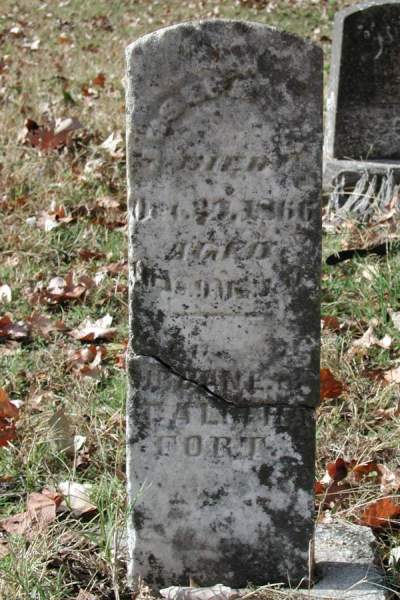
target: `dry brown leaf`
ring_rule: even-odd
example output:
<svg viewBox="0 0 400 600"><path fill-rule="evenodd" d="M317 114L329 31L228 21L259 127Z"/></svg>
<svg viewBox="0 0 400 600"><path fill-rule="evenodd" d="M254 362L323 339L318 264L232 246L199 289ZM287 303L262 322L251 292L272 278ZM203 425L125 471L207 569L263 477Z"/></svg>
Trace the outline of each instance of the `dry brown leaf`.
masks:
<svg viewBox="0 0 400 600"><path fill-rule="evenodd" d="M105 265L99 269L102 271L111 274L117 274L123 272L127 273L128 271L128 265L127 261L123 260L116 262Z"/></svg>
<svg viewBox="0 0 400 600"><path fill-rule="evenodd" d="M8 395L4 389L0 388L0 418L4 419L5 418L13 419L15 420L19 418L19 411L16 407L9 399Z"/></svg>
<svg viewBox="0 0 400 600"><path fill-rule="evenodd" d="M338 482L346 478L348 471L348 463L341 458L339 458L334 462L328 463L327 468L327 473L331 481Z"/></svg>
<svg viewBox="0 0 400 600"><path fill-rule="evenodd" d="M107 353L106 347L91 345L71 353L70 361L76 373L81 376L88 376L96 378L101 377L101 364Z"/></svg>
<svg viewBox="0 0 400 600"><path fill-rule="evenodd" d="M384 380L389 383L396 383L396 384L400 383L400 366L395 368L394 368L384 372L383 377Z"/></svg>
<svg viewBox="0 0 400 600"><path fill-rule="evenodd" d="M43 211L42 212L36 222L38 228L42 229L47 232L48 232L58 227L63 224L72 222L74 219L71 215L67 215L64 206L58 206L52 205L49 212Z"/></svg>
<svg viewBox="0 0 400 600"><path fill-rule="evenodd" d="M396 405L390 408L386 409L378 408L376 411L376 416L380 418L381 419L392 419L400 416L400 403L397 403Z"/></svg>
<svg viewBox="0 0 400 600"><path fill-rule="evenodd" d="M68 45L73 43L72 39L65 33L61 33L58 37L57 40L59 44L64 45Z"/></svg>
<svg viewBox="0 0 400 600"><path fill-rule="evenodd" d="M35 147L41 151L47 151L56 150L65 146L70 142L72 133L76 130L82 127L81 123L75 118L66 118L68 119L57 120L54 124L47 127L39 125L31 119L26 119L24 128L19 137L19 139L23 144Z"/></svg>
<svg viewBox="0 0 400 600"><path fill-rule="evenodd" d="M77 595L76 600L98 600L98 596L96 596L89 592L82 589L80 589L79 592L78 597Z"/></svg>
<svg viewBox="0 0 400 600"><path fill-rule="evenodd" d="M117 199L110 196L104 196L99 198L98 198L95 203L95 208L100 208L109 210L114 209L120 209L120 203Z"/></svg>
<svg viewBox="0 0 400 600"><path fill-rule="evenodd" d="M87 295L88 291L95 287L95 283L92 278L83 275L76 279L74 275L71 271L65 278L58 276L51 279L45 289L40 281L34 292L30 294L29 300L33 304L58 304L71 301L83 299Z"/></svg>
<svg viewBox="0 0 400 600"><path fill-rule="evenodd" d="M103 88L105 84L106 78L105 74L101 72L100 72L93 78L92 83L92 85Z"/></svg>
<svg viewBox="0 0 400 600"><path fill-rule="evenodd" d="M113 318L108 314L103 317L93 322L90 318L87 318L81 323L79 327L71 331L70 335L76 339L83 342L91 342L99 340L109 340L113 338L116 332L116 329L111 327Z"/></svg>
<svg viewBox="0 0 400 600"><path fill-rule="evenodd" d="M46 408L50 405L54 405L56 400L54 393L50 391L39 393L36 392L29 396L26 401L26 406L33 411L37 411L39 412Z"/></svg>
<svg viewBox="0 0 400 600"><path fill-rule="evenodd" d="M29 537L35 534L42 529L46 527L56 519L56 513L57 505L54 499L47 494L33 492L28 495L27 500L27 509L26 511L1 520L0 523L0 528L8 533L13 534L26 535Z"/></svg>
<svg viewBox="0 0 400 600"><path fill-rule="evenodd" d="M16 438L16 431L15 422L19 417L19 410L9 399L8 395L4 389L0 388L0 447L3 447Z"/></svg>
<svg viewBox="0 0 400 600"><path fill-rule="evenodd" d="M342 326L338 318L333 316L322 316L321 319L321 328L324 332L324 330L329 330L333 331L337 333L341 331L342 327Z"/></svg>
<svg viewBox="0 0 400 600"><path fill-rule="evenodd" d="M27 323L28 323L32 332L46 338L48 337L50 333L57 331L65 331L66 328L64 323L58 320L54 322L46 316L38 313L34 311L31 316L27 318Z"/></svg>
<svg viewBox="0 0 400 600"><path fill-rule="evenodd" d="M126 340L123 345L123 352L122 352L118 354L117 355L115 359L116 366L119 368L124 369L126 368L126 364L127 352L128 341Z"/></svg>
<svg viewBox="0 0 400 600"><path fill-rule="evenodd" d="M377 468L379 474L379 478L380 488L381 492L387 495L398 492L400 488L400 468L397 468L393 471L384 465L380 463Z"/></svg>
<svg viewBox="0 0 400 600"><path fill-rule="evenodd" d="M321 401L328 399L337 398L342 394L344 386L340 381L336 380L329 368L324 368L320 370L320 397Z"/></svg>
<svg viewBox="0 0 400 600"><path fill-rule="evenodd" d="M6 540L0 538L0 560L6 556L10 553L10 549L8 544Z"/></svg>
<svg viewBox="0 0 400 600"><path fill-rule="evenodd" d="M24 341L28 339L30 334L28 326L23 321L13 322L11 318L8 314L0 318L0 342L5 340Z"/></svg>
<svg viewBox="0 0 400 600"><path fill-rule="evenodd" d="M79 251L79 256L82 260L86 261L93 260L102 259L106 257L105 253L91 250L89 249L83 249Z"/></svg>
<svg viewBox="0 0 400 600"><path fill-rule="evenodd" d="M377 338L374 333L374 329L378 324L377 319L373 319L370 323L368 328L362 336L362 337L354 341L349 348L348 353L353 356L358 355L362 356L366 354L368 349L372 346L375 345L385 349L389 349L392 343L392 339L390 335L386 335L381 339Z"/></svg>
<svg viewBox="0 0 400 600"><path fill-rule="evenodd" d="M398 517L400 517L400 505L390 498L384 497L368 505L363 512L360 519L360 524L374 528L381 528L394 527L399 525Z"/></svg>

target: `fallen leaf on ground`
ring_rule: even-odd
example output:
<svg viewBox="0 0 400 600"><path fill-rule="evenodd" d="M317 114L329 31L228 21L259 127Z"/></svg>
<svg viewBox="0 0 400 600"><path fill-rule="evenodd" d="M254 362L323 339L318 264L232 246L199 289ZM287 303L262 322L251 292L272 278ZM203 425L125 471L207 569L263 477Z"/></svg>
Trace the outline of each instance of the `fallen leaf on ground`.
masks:
<svg viewBox="0 0 400 600"><path fill-rule="evenodd" d="M328 399L336 398L340 396L343 391L343 385L340 381L336 380L330 369L326 368L320 369L320 397L321 401Z"/></svg>
<svg viewBox="0 0 400 600"><path fill-rule="evenodd" d="M91 503L89 494L92 486L87 483L83 484L72 481L65 481L58 484L58 489L62 494L64 498L62 503L60 505L60 510L71 512L72 515L77 517L94 513L97 509L96 506Z"/></svg>
<svg viewBox="0 0 400 600"><path fill-rule="evenodd" d="M1 520L0 523L0 528L8 533L31 536L46 527L56 519L57 502L50 495L42 493L33 492L27 495L27 509L26 511Z"/></svg>
<svg viewBox="0 0 400 600"><path fill-rule="evenodd" d="M19 139L23 144L32 146L37 148L41 151L49 151L58 149L68 144L71 138L71 133L82 127L81 123L75 118L69 118L58 120L53 124L46 127L40 125L30 118L25 121L24 129L20 135Z"/></svg>
<svg viewBox="0 0 400 600"><path fill-rule="evenodd" d="M32 332L46 338L48 337L50 333L57 331L65 331L66 328L64 323L58 320L54 322L46 316L35 312L33 312L31 316L27 318L27 323L28 323Z"/></svg>
<svg viewBox="0 0 400 600"><path fill-rule="evenodd" d="M8 544L6 540L4 539L0 539L0 560L6 556L10 553L10 549Z"/></svg>
<svg viewBox="0 0 400 600"><path fill-rule="evenodd" d="M360 518L359 523L362 525L368 526L372 528L383 528L396 526L400 525L396 518L400 517L400 505L392 500L391 498L382 498L368 505L364 510Z"/></svg>
<svg viewBox="0 0 400 600"><path fill-rule="evenodd" d="M35 392L27 398L26 403L27 407L32 410L40 412L44 408L48 408L49 405L54 405L55 401L55 397L54 393L50 391L46 391L41 393Z"/></svg>
<svg viewBox="0 0 400 600"><path fill-rule="evenodd" d="M348 463L341 458L339 458L334 462L328 463L327 468L327 474L332 481L338 482L346 478L348 471Z"/></svg>
<svg viewBox="0 0 400 600"><path fill-rule="evenodd" d="M8 442L13 441L16 437L15 421L19 419L19 410L10 400L8 395L4 389L0 388L0 447L7 446Z"/></svg>
<svg viewBox="0 0 400 600"><path fill-rule="evenodd" d="M374 328L377 326L378 322L375 318L370 323L368 328L362 336L362 337L354 341L351 345L348 351L349 355L365 355L367 351L371 346L376 345L380 347L385 349L389 349L392 343L392 339L390 335L386 335L381 339L377 338L374 332Z"/></svg>
<svg viewBox="0 0 400 600"><path fill-rule="evenodd" d="M120 209L120 204L119 200L116 199L111 196L105 196L98 198L95 203L95 208L100 208L109 210L114 209Z"/></svg>
<svg viewBox="0 0 400 600"><path fill-rule="evenodd" d="M4 389L0 388L0 418L8 418L16 420L19 416L19 412L15 405L11 402L10 402L8 394L6 393Z"/></svg>
<svg viewBox="0 0 400 600"><path fill-rule="evenodd" d="M123 345L123 351L116 356L115 361L117 367L120 368L125 369L126 367L126 363L127 351L128 341L125 341Z"/></svg>
<svg viewBox="0 0 400 600"><path fill-rule="evenodd" d="M40 281L36 289L30 295L29 299L32 304L56 304L83 299L92 288L96 286L92 278L84 275L76 278L71 271L65 278L58 276L51 279L45 288Z"/></svg>
<svg viewBox="0 0 400 600"><path fill-rule="evenodd" d="M83 249L79 251L79 257L83 260L87 261L89 260L93 260L102 259L106 257L105 253L88 249Z"/></svg>
<svg viewBox="0 0 400 600"><path fill-rule="evenodd" d="M101 72L100 72L93 78L92 83L92 85L103 88L105 84L106 78L105 74Z"/></svg>
<svg viewBox="0 0 400 600"><path fill-rule="evenodd" d="M0 343L4 340L25 341L29 338L29 328L23 321L13 322L9 315L4 315L6 316L0 317Z"/></svg>
<svg viewBox="0 0 400 600"><path fill-rule="evenodd" d="M379 474L379 465L373 461L369 461L364 463L359 463L353 466L351 473L356 481L361 481L365 476L369 476L372 474L376 474L377 478Z"/></svg>
<svg viewBox="0 0 400 600"><path fill-rule="evenodd" d="M384 372L383 377L384 380L389 383L400 383L400 366L395 368L394 368Z"/></svg>
<svg viewBox="0 0 400 600"><path fill-rule="evenodd" d="M329 330L333 331L337 333L341 331L342 327L342 326L338 318L333 316L322 316L321 319L321 329L324 330Z"/></svg>
<svg viewBox="0 0 400 600"><path fill-rule="evenodd" d="M57 39L58 43L62 45L67 44L72 44L73 42L71 38L65 33L61 33L58 37Z"/></svg>
<svg viewBox="0 0 400 600"><path fill-rule="evenodd" d="M50 429L51 441L54 442L58 450L66 453L66 455L73 458L75 454L74 430L71 418L66 414L62 408L59 408L56 412L50 419L48 423Z"/></svg>
<svg viewBox="0 0 400 600"><path fill-rule="evenodd" d="M101 271L103 271L110 274L115 274L123 272L128 272L128 265L127 261L123 260L117 262L111 263L102 267L101 266Z"/></svg>
<svg viewBox="0 0 400 600"><path fill-rule="evenodd" d="M315 494L322 497L318 498L321 508L325 509L329 509L335 506L343 505L348 502L350 495L354 488L348 481L341 481L339 482L331 480L329 484L325 481L326 477L321 481L317 481L314 486Z"/></svg>
<svg viewBox="0 0 400 600"><path fill-rule="evenodd" d="M79 327L71 331L70 335L76 339L83 342L89 342L96 341L101 339L105 340L109 340L113 338L116 332L115 328L110 327L112 323L113 318L108 314L94 322L89 318L87 318L81 323Z"/></svg>
<svg viewBox="0 0 400 600"><path fill-rule="evenodd" d="M6 284L4 284L0 286L0 303L10 303L12 299L12 292L10 286Z"/></svg>
<svg viewBox="0 0 400 600"><path fill-rule="evenodd" d="M400 330L400 312L396 312L394 311L390 308L388 308L388 312L390 316L394 326L397 330Z"/></svg>
<svg viewBox="0 0 400 600"><path fill-rule="evenodd" d="M376 411L376 415L381 419L392 419L400 416L400 402L394 406L390 408L386 409L378 408Z"/></svg>
<svg viewBox="0 0 400 600"><path fill-rule="evenodd" d="M380 488L381 492L387 495L398 492L400 489L400 468L397 468L393 471L385 465L381 464L377 466L379 474L379 478Z"/></svg>
<svg viewBox="0 0 400 600"><path fill-rule="evenodd" d="M101 144L100 143L100 148L107 151L113 158L123 158L123 139L121 133L118 131L110 134L108 138Z"/></svg>
<svg viewBox="0 0 400 600"><path fill-rule="evenodd" d="M106 347L91 345L90 346L83 348L72 353L70 361L76 373L82 376L88 376L98 378L101 374L101 364L107 353Z"/></svg>
<svg viewBox="0 0 400 600"><path fill-rule="evenodd" d="M87 591L81 589L80 588L79 593L75 600L98 600L98 596L96 596Z"/></svg>
<svg viewBox="0 0 400 600"><path fill-rule="evenodd" d="M67 215L64 206L58 206L52 205L49 212L43 211L42 212L36 222L37 227L44 230L44 231L48 232L58 227L63 224L72 222L74 219L71 215Z"/></svg>

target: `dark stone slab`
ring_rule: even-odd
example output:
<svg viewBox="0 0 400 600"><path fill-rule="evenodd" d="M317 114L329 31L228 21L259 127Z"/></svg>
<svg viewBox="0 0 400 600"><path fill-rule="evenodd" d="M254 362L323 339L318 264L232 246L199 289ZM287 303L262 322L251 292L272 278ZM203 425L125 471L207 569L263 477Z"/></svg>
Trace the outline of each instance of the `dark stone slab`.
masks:
<svg viewBox="0 0 400 600"><path fill-rule="evenodd" d="M400 90L400 2L372 0L338 12L335 18L328 103L328 116L325 140L325 159L324 182L328 188L340 173L361 175L366 169L372 174L384 174L391 168L400 179L400 116L399 112Z"/></svg>
<svg viewBox="0 0 400 600"><path fill-rule="evenodd" d="M189 574L203 584L223 582L235 585L281 580L297 581L308 575L308 547L313 527L314 408L319 399L319 317L322 51L308 42L258 24L230 21L208 21L166 28L138 40L127 49L127 105L130 245L130 297L131 323L128 422L128 475L131 501L145 487L135 506L131 535L131 573L156 586L188 582Z"/></svg>

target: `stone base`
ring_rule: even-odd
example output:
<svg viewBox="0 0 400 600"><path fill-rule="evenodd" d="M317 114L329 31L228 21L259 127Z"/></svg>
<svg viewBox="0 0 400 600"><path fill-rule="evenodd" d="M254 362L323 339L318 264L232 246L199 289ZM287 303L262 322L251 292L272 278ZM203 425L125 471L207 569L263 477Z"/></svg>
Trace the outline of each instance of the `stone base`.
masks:
<svg viewBox="0 0 400 600"><path fill-rule="evenodd" d="M375 538L371 530L365 527L339 522L327 525L317 525L315 533L315 550L316 566L315 573L317 581L311 590L299 591L299 596L312 599L321 598L328 600L340 599L347 600L384 600L392 597L385 582L384 572L375 562Z"/></svg>
<svg viewBox="0 0 400 600"><path fill-rule="evenodd" d="M335 183L340 175L344 175L346 184L350 186L355 185L366 170L371 175L386 175L389 171L393 172L395 183L400 183L400 161L384 161L386 160L366 161L343 160L333 159L325 159L324 167L323 186L325 191L330 191L335 187Z"/></svg>

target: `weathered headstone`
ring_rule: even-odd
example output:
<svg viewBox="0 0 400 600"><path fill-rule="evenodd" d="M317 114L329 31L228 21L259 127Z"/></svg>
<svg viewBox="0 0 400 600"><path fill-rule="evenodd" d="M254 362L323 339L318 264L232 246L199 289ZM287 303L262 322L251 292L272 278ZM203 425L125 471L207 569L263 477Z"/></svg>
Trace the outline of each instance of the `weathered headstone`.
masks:
<svg viewBox="0 0 400 600"><path fill-rule="evenodd" d="M328 96L327 125L324 152L324 184L329 188L341 173L350 184L356 181L365 170L372 174L384 174L391 170L399 181L400 174L400 1L370 0L337 13L334 26L330 80Z"/></svg>
<svg viewBox="0 0 400 600"><path fill-rule="evenodd" d="M310 43L259 24L230 21L206 21L167 28L143 37L127 48L127 103L130 233L130 279L131 335L129 360L128 449L129 494L134 507L131 535L131 572L156 587L172 584L188 584L190 576L201 584L223 583L235 586L285 580L295 583L308 575L308 546L313 533L314 410L319 397L319 318L322 52Z"/></svg>

